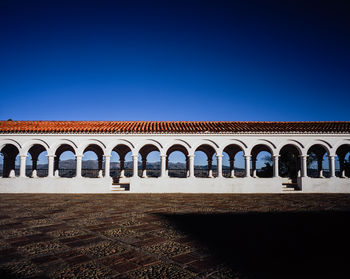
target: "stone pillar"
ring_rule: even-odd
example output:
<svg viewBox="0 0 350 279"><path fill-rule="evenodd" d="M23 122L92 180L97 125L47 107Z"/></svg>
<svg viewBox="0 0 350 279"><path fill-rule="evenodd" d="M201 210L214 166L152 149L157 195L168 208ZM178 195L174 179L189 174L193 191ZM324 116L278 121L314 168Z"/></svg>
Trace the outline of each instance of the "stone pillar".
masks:
<svg viewBox="0 0 350 279"><path fill-rule="evenodd" d="M252 161L252 173L253 171L252 177L256 178L257 177L256 172L256 157L254 158L253 156Z"/></svg>
<svg viewBox="0 0 350 279"><path fill-rule="evenodd" d="M251 156L249 155L244 155L245 161L245 177L250 177L250 162Z"/></svg>
<svg viewBox="0 0 350 279"><path fill-rule="evenodd" d="M165 155L161 155L161 175L159 176L164 177L166 177L166 164L167 156Z"/></svg>
<svg viewBox="0 0 350 279"><path fill-rule="evenodd" d="M338 155L340 168L340 178L345 178L345 167L344 163L345 159L345 155Z"/></svg>
<svg viewBox="0 0 350 279"><path fill-rule="evenodd" d="M59 168L59 156L58 158L55 154L54 157L54 171L58 170Z"/></svg>
<svg viewBox="0 0 350 279"><path fill-rule="evenodd" d="M278 177L279 175L279 155L274 155L273 158L273 177Z"/></svg>
<svg viewBox="0 0 350 279"><path fill-rule="evenodd" d="M33 156L32 154L32 173L31 177L34 178L38 177L37 176L37 166L38 156Z"/></svg>
<svg viewBox="0 0 350 279"><path fill-rule="evenodd" d="M235 160L234 159L230 159L230 178L234 178L235 177L234 166L234 162Z"/></svg>
<svg viewBox="0 0 350 279"><path fill-rule="evenodd" d="M48 159L48 177L53 177L54 175L54 163L55 155L47 155Z"/></svg>
<svg viewBox="0 0 350 279"><path fill-rule="evenodd" d="M217 177L221 178L222 176L223 178L222 173L222 159L223 155L216 154L218 155L216 155L217 161Z"/></svg>
<svg viewBox="0 0 350 279"><path fill-rule="evenodd" d="M324 178L323 177L322 167L323 157L320 157L322 156L318 154L317 156L317 160L318 164L317 162L318 168L318 175L320 178Z"/></svg>
<svg viewBox="0 0 350 279"><path fill-rule="evenodd" d="M98 171L102 170L103 156L101 155L102 156L98 156Z"/></svg>
<svg viewBox="0 0 350 279"><path fill-rule="evenodd" d="M138 177L138 155L132 155L133 165L133 176L134 178Z"/></svg>
<svg viewBox="0 0 350 279"><path fill-rule="evenodd" d="M120 158L120 177L124 177L123 178L125 177L125 156L124 158Z"/></svg>
<svg viewBox="0 0 350 279"><path fill-rule="evenodd" d="M330 155L329 158L329 165L330 177L335 177L335 157L334 155Z"/></svg>
<svg viewBox="0 0 350 279"><path fill-rule="evenodd" d="M186 156L186 172L185 176L188 177L189 177L189 158L190 157Z"/></svg>
<svg viewBox="0 0 350 279"><path fill-rule="evenodd" d="M208 163L208 178L213 178L212 171L212 158L209 158L209 156L207 161Z"/></svg>
<svg viewBox="0 0 350 279"><path fill-rule="evenodd" d="M22 177L26 177L26 161L27 155L20 155L20 175L18 176Z"/></svg>
<svg viewBox="0 0 350 279"><path fill-rule="evenodd" d="M147 162L147 158L142 157L142 173L141 177L143 178L147 178L147 169L146 171L147 164L146 166Z"/></svg>
<svg viewBox="0 0 350 279"><path fill-rule="evenodd" d="M78 178L82 177L81 172L82 174L82 159L83 155L77 155L75 156L76 158L76 177Z"/></svg>
<svg viewBox="0 0 350 279"><path fill-rule="evenodd" d="M301 176L303 177L307 177L307 155L302 155L298 156L301 158Z"/></svg>
<svg viewBox="0 0 350 279"><path fill-rule="evenodd" d="M110 177L110 161L111 155L106 155L104 156L105 158L105 172L104 177Z"/></svg>
<svg viewBox="0 0 350 279"><path fill-rule="evenodd" d="M167 154L166 156L166 164L165 168L166 168L165 172L165 176L168 177L169 175L169 159Z"/></svg>
<svg viewBox="0 0 350 279"><path fill-rule="evenodd" d="M189 163L189 175L190 179L192 177L194 177L194 155L188 155Z"/></svg>
<svg viewBox="0 0 350 279"><path fill-rule="evenodd" d="M37 169L37 165L38 157L32 157L32 171L33 171Z"/></svg>
<svg viewBox="0 0 350 279"><path fill-rule="evenodd" d="M19 177L26 177L26 161L27 155L20 155L20 172Z"/></svg>

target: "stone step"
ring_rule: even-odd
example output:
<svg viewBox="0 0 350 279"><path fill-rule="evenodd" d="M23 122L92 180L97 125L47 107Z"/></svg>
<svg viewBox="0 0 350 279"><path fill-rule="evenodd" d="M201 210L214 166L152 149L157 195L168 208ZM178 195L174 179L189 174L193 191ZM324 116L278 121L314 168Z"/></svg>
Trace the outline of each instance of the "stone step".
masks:
<svg viewBox="0 0 350 279"><path fill-rule="evenodd" d="M297 191L293 188L285 188L281 190L284 192L290 192Z"/></svg>
<svg viewBox="0 0 350 279"><path fill-rule="evenodd" d="M282 186L282 191L285 192L292 192L297 190L298 186L298 184L296 183L283 183Z"/></svg>
<svg viewBox="0 0 350 279"><path fill-rule="evenodd" d="M125 188L124 188L119 185L112 185L110 188L111 191L125 191Z"/></svg>

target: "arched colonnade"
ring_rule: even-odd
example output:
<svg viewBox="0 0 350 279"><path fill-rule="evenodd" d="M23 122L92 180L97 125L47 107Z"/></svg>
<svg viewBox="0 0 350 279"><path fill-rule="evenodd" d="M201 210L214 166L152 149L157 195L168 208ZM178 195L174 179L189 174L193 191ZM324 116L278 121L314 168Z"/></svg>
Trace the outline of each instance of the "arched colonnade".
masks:
<svg viewBox="0 0 350 279"><path fill-rule="evenodd" d="M54 177L65 176L61 173L60 160L62 154L69 152L74 160L75 169L71 176L80 177L84 176L83 159L87 152L91 152L96 155L98 163L94 177L109 177L111 173L111 152L117 152L119 159L119 177L125 177L125 159L127 154L131 154L132 160L132 168L131 177L147 178L147 156L153 152L158 152L160 161L159 168L159 177L169 177L169 157L174 152L181 152L185 157L185 168L184 177L196 177L194 160L197 152L203 152L207 158L207 178L220 177L235 178L235 158L238 153L242 154L244 162L244 177L276 177L280 176L299 177L350 177L349 168L350 141L342 141L332 145L326 141L318 139L309 140L303 144L292 139L285 139L281 142L261 139L247 143L241 140L231 139L219 143L214 140L203 139L192 141L179 139L163 142L152 139L148 139L134 143L130 140L119 139L111 142L105 142L96 139L82 140L78 138L60 139L51 143L38 139L30 139L21 143L10 139L0 140L0 152L3 162L2 177L16 177L16 160L19 161L19 177L26 177L26 161L29 155L32 161L31 177L37 177L37 164L39 156L44 153L47 158L47 177ZM257 172L257 160L261 152L271 154L263 172ZM228 159L229 165L225 169L227 173L223 174L223 157L225 153ZM213 176L213 158L216 159L216 172ZM336 160L339 165L339 169L336 173Z"/></svg>

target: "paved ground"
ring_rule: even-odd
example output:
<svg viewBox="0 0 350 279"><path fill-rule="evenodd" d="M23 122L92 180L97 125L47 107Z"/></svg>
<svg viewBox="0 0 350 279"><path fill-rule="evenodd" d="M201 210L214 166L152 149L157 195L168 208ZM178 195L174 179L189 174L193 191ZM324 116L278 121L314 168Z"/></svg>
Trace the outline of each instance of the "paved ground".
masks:
<svg viewBox="0 0 350 279"><path fill-rule="evenodd" d="M350 195L308 195L304 194L262 195L200 195L166 194L138 195L134 194L110 195L54 195L32 194L22 195L0 194L0 278L303 278L350 278L348 269L350 229L346 226L350 219Z"/></svg>

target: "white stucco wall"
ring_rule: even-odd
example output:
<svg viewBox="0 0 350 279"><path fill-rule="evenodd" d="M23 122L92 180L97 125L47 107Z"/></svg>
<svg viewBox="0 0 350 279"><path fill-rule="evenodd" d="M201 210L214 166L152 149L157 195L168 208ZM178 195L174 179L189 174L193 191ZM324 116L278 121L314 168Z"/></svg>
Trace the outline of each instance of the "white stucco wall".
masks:
<svg viewBox="0 0 350 279"><path fill-rule="evenodd" d="M190 155L193 155L197 147L203 144L211 145L219 156L228 144L236 144L241 147L245 155L249 155L254 146L261 144L267 145L275 156L279 155L281 148L287 144L291 144L298 148L301 155L306 156L308 150L312 145L317 144L324 146L330 156L335 156L337 148L343 144L350 144L350 135L318 134L245 134L197 134L193 135L165 134L60 134L0 134L0 150L7 144L14 144L18 149L20 155L25 156L33 144L40 144L45 147L49 156L54 155L58 147L63 144L69 144L75 151L76 155L82 155L85 148L90 144L95 144L101 147L105 155L110 155L114 147L119 144L124 144L130 147L133 155L137 155L142 146L149 144L153 144L158 147L161 155L166 155L167 151L172 145L177 144L184 146ZM130 192L182 192L195 193L199 192L208 193L280 193L282 188L282 182L279 177L269 178L253 178L249 177L243 178L171 178L167 177L157 178L140 178L136 177L130 179ZM59 178L55 177L37 178L17 177L15 178L0 178L0 193L7 193L104 193L111 192L112 178ZM339 192L350 193L350 179L336 177L319 179L304 177L301 180L302 192Z"/></svg>

